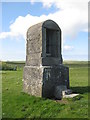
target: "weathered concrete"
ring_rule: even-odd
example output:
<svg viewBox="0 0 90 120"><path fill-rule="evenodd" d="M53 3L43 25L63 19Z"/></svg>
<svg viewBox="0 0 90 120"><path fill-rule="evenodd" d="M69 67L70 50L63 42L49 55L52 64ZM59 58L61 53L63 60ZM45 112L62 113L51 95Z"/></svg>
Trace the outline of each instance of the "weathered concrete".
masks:
<svg viewBox="0 0 90 120"><path fill-rule="evenodd" d="M67 89L65 88L69 88L69 71L68 67L64 66L63 66L62 62L61 45L61 30L57 24L53 21L52 20L48 20L41 23L35 25L29 28L27 32L27 40L26 49L27 47L26 54L26 63L24 69L24 76L23 74L24 82L24 92L28 93L32 95L44 97L48 97L49 98L54 97L58 99L61 99L61 91ZM60 94L57 92L60 91ZM64 88L61 86L65 86Z"/></svg>
<svg viewBox="0 0 90 120"><path fill-rule="evenodd" d="M63 95L63 98L73 98L79 95L80 94L72 94L66 95L67 94Z"/></svg>

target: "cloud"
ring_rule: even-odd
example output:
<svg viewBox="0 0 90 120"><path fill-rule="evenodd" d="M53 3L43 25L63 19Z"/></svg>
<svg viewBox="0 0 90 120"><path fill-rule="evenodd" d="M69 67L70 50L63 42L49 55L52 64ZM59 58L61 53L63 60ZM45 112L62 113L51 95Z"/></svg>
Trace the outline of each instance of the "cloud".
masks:
<svg viewBox="0 0 90 120"><path fill-rule="evenodd" d="M26 35L26 32L29 27L39 22L43 21L47 19L51 19L55 21L60 27L62 31L63 36L62 34L64 41L68 35L69 37L73 38L74 37L79 33L77 32L83 31L85 32L87 30L88 26L88 0L83 0L83 3L82 0L77 0L79 1L73 0L74 1L70 0L59 0L59 3L58 1L57 3L58 0L49 0L49 2L47 2L44 0L40 0L43 4L44 7L48 7L48 8L52 6L53 5L58 8L60 9L56 12L51 14L51 13L47 15L35 16L29 14L24 17L22 16L17 17L15 21L10 25L10 31L8 32L4 32L0 33L0 39L4 39L8 37L12 37L13 38L17 37L16 38L21 36L22 37L25 39ZM30 1L33 3L36 1L34 0Z"/></svg>
<svg viewBox="0 0 90 120"><path fill-rule="evenodd" d="M16 38L21 36L21 37L25 38L26 36L26 32L29 27L39 22L43 21L48 17L44 15L39 16L41 17L35 16L33 16L29 14L28 15L24 16L26 17L20 16L17 18L15 19L17 20L13 21L15 22L10 25L10 31L8 32L4 32L0 33L0 39L3 39L9 37L15 37L13 38L17 37Z"/></svg>
<svg viewBox="0 0 90 120"><path fill-rule="evenodd" d="M62 9L66 9L71 8L69 9L73 8L77 8L82 9L83 7L83 10L86 6L85 7L86 2L88 5L89 0L82 0L84 1L80 0L72 0L74 1L70 0L47 0L49 1L44 0L30 0L31 3L33 1L33 3L38 2L42 2L43 6L49 8L53 5L57 7L58 8Z"/></svg>
<svg viewBox="0 0 90 120"><path fill-rule="evenodd" d="M64 50L72 50L74 47L73 46L65 45L64 48Z"/></svg>

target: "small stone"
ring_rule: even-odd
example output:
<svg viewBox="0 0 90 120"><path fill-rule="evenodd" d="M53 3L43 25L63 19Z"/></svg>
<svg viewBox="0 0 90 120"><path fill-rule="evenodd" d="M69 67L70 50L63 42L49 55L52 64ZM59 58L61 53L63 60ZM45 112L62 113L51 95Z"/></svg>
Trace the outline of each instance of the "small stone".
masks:
<svg viewBox="0 0 90 120"><path fill-rule="evenodd" d="M64 95L63 98L72 98L78 96L80 94L71 94L67 95Z"/></svg>

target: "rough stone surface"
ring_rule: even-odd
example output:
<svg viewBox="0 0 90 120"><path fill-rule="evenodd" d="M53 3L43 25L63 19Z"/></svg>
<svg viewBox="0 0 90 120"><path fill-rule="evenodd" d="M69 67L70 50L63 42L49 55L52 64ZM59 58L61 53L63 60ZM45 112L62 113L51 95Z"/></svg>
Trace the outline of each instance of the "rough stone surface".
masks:
<svg viewBox="0 0 90 120"><path fill-rule="evenodd" d="M69 88L69 68L63 65L62 61L61 46L61 30L57 24L53 21L52 20L48 20L41 23L34 25L28 29L27 34L26 54L26 63L24 69L23 79L24 81L24 92L25 92L32 95L44 97L48 98L52 98L54 97L58 99L59 99L63 98L61 94L62 90L66 90L66 88Z"/></svg>
<svg viewBox="0 0 90 120"><path fill-rule="evenodd" d="M33 95L38 96L42 96L42 69L38 68L40 67L35 67L25 66L24 71L24 90L25 92L30 94Z"/></svg>
<svg viewBox="0 0 90 120"><path fill-rule="evenodd" d="M54 94L56 99L62 99L63 96L62 91L67 89L66 85L58 85L60 86L56 86Z"/></svg>

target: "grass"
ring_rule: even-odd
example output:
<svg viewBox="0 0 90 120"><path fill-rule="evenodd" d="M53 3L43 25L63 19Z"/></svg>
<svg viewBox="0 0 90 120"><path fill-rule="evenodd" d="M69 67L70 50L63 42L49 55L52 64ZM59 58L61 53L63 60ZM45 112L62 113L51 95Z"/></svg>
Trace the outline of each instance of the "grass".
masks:
<svg viewBox="0 0 90 120"><path fill-rule="evenodd" d="M5 71L9 70L13 70L14 71L19 70L23 68L25 64L25 62L21 61L16 61L12 62L14 61L10 62L9 61L5 62L1 62L0 60L0 70L5 70Z"/></svg>
<svg viewBox="0 0 90 120"><path fill-rule="evenodd" d="M23 74L23 69L20 69L16 71L3 71L2 74L2 112L3 118L87 118L88 116L88 69L87 65L82 67L79 63L76 64L76 62L75 63L73 66L72 67L70 61L69 63L65 63L66 66L67 64L70 68L69 67L70 85L71 89L76 93L79 93L79 96L72 98L66 99L64 98L63 100L59 101L52 100L28 95L28 94L23 93L23 80L22 82ZM77 66L80 65L79 67Z"/></svg>

